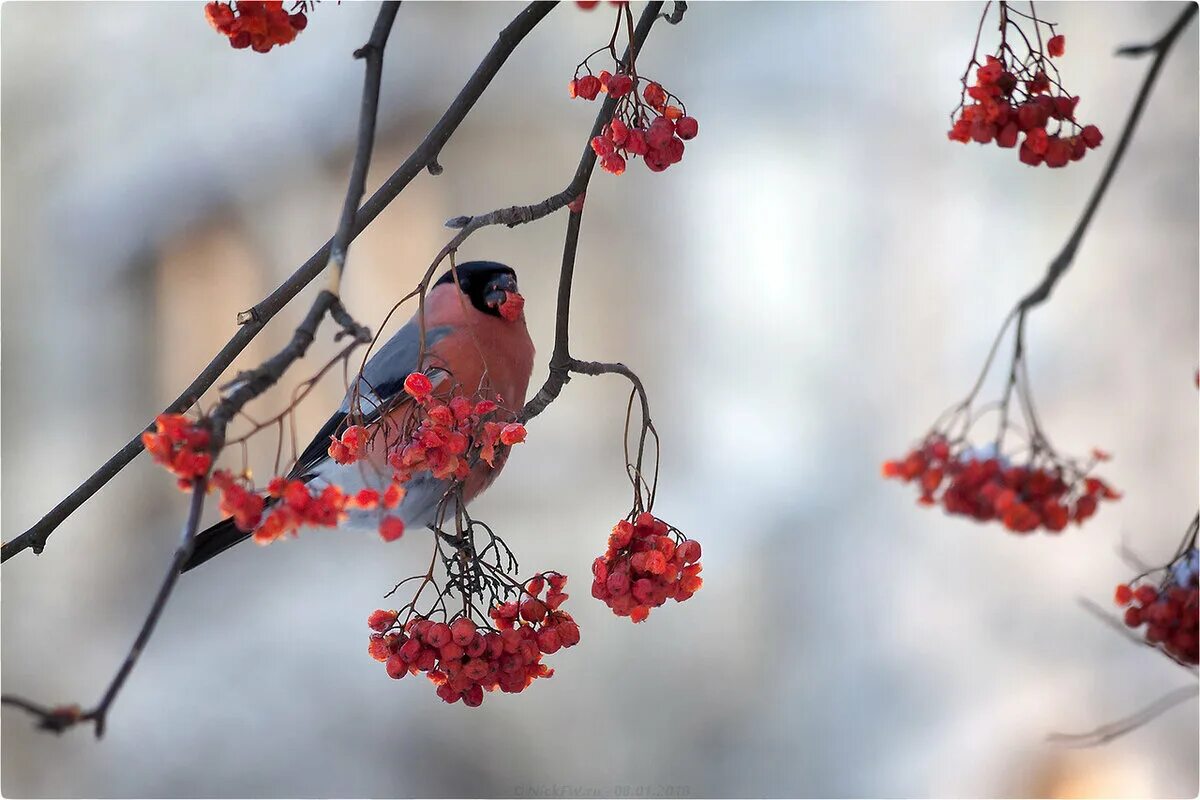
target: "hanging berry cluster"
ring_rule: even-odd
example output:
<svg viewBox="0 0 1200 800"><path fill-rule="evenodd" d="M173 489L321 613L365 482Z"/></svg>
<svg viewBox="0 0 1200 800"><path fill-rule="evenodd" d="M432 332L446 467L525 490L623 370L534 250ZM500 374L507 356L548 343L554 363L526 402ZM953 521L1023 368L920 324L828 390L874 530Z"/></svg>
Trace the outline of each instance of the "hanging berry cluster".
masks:
<svg viewBox="0 0 1200 800"><path fill-rule="evenodd" d="M1200 555L1196 543L1198 520L1193 522L1184 545L1171 563L1165 567L1139 576L1132 581L1117 586L1114 595L1115 604L1126 608L1123 622L1131 629L1145 628L1143 635L1147 643L1160 649L1179 662L1194 665L1199 662L1200 592L1197 585L1200 578Z"/></svg>
<svg viewBox="0 0 1200 800"><path fill-rule="evenodd" d="M1061 84L1059 72L1050 59L1063 56L1065 49L1065 36L1054 33L1054 24L1038 19L1031 2L1029 14L1017 11L1009 3L999 2L1000 43L995 55L987 55L982 65L974 52L963 78L963 95L959 107L951 114L952 126L947 135L950 140L960 142L994 143L1000 148L1014 148L1023 134L1018 154L1021 162L1031 166L1063 167L1084 157L1088 150L1099 146L1103 137L1096 125L1080 125L1075 116L1080 97L1069 94ZM1033 32L1028 36L1021 27L1019 17L1032 23ZM1012 48L1010 41L1021 41L1025 54L1022 58ZM976 82L967 85L973 67ZM1042 45L1043 27L1047 35L1044 51ZM981 28L988 12L985 6Z"/></svg>
<svg viewBox="0 0 1200 800"><path fill-rule="evenodd" d="M563 591L567 577L558 573L546 573L527 580L519 601L510 601L490 608L491 625L477 623L465 612L446 623L415 614L400 624L398 611L376 610L367 621L373 632L368 643L370 656L384 663L388 676L398 680L409 674L425 674L436 687L436 695L448 704L462 700L466 706L477 707L482 703L485 692L521 693L539 678L550 678L555 672L540 659L580 642L580 629L568 613L558 608L567 597ZM545 599L540 595L549 586Z"/></svg>
<svg viewBox="0 0 1200 800"><path fill-rule="evenodd" d="M205 7L206 18L215 30L228 38L231 46L236 49L250 48L256 52L267 53L274 47L285 45L293 41L298 33L307 27L306 9L309 3L303 2L293 4L293 13L289 13L283 9L281 0L234 0L230 2L208 2Z"/></svg>
<svg viewBox="0 0 1200 800"><path fill-rule="evenodd" d="M1120 495L1101 479L1090 474L1097 463L1110 459L1108 454L1095 448L1086 462L1060 456L1049 442L1035 410L1025 362L1023 312L1014 312L1002 327L971 393L937 420L921 442L901 459L883 462L882 477L915 483L919 491L918 503L925 506L941 505L947 514L970 517L980 522L997 521L1012 532L1024 534L1040 529L1054 533L1063 531L1070 522L1080 525L1095 514L1101 502L1119 499ZM1000 344L1013 320L1017 320L1013 358L1001 398L974 411L975 401L987 377ZM988 413L998 416L995 435L978 446L969 439L977 422ZM1012 419L1018 409L1024 426Z"/></svg>
<svg viewBox="0 0 1200 800"><path fill-rule="evenodd" d="M686 105L657 82L645 80L638 75L633 55L625 65L616 54L616 40L623 21L632 37L632 16L626 4L617 4L617 23L608 46L595 51L577 66L574 77L568 85L568 96L592 101L603 92L616 101L613 115L600 134L592 139L591 146L604 170L616 175L624 173L629 159L640 156L651 171L660 172L683 159L685 142L698 135L698 121L686 113ZM613 62L613 72L605 69L594 75L589 63L592 58L606 52Z"/></svg>
<svg viewBox="0 0 1200 800"><path fill-rule="evenodd" d="M941 505L947 514L970 517L981 522L997 520L1014 533L1030 533L1041 528L1048 532L1062 532L1071 521L1079 525L1096 513L1100 501L1119 499L1119 495L1099 478L1088 476L1091 466L1077 471L1071 464L1058 461L1051 451L1040 451L1038 459L1018 465L996 451L994 444L975 449L963 439L949 440L943 432L933 432L902 460L884 461L882 476L915 483L921 492L917 502L923 505Z"/></svg>
<svg viewBox="0 0 1200 800"><path fill-rule="evenodd" d="M617 523L609 537L607 551L593 561L592 595L606 604L616 615L628 617L636 624L648 618L651 609L661 606L670 598L680 603L690 598L702 585L699 542L686 538L677 530L646 511Z"/></svg>

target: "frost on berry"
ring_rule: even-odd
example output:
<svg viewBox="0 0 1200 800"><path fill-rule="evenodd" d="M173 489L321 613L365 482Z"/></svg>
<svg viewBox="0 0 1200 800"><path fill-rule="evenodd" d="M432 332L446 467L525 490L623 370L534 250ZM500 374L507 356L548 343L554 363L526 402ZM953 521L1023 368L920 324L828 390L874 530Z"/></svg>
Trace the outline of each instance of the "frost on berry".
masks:
<svg viewBox="0 0 1200 800"><path fill-rule="evenodd" d="M230 45L236 49L250 48L256 52L264 53L270 51L273 47L285 45L293 41L298 33L307 27L307 18L305 12L309 3L300 3L292 8L300 7L298 11L289 14L283 7L281 0L235 0L231 2L210 2L205 5L205 17L215 30L229 39Z"/></svg>
<svg viewBox="0 0 1200 800"><path fill-rule="evenodd" d="M628 617L635 623L645 621L652 608L661 607L669 598L681 603L690 598L702 585L699 543L685 537L676 529L649 513L643 512L617 522L609 536L607 550L593 561L592 595L606 604L616 615Z"/></svg>
<svg viewBox="0 0 1200 800"><path fill-rule="evenodd" d="M1109 455L1096 449L1087 460L1062 457L1051 445L1032 406L1032 394L1024 366L1024 346L1016 348L1004 392L998 401L977 406L977 395L991 367L995 346L976 385L968 397L944 413L916 446L900 459L884 461L881 476L915 485L919 505L942 507L947 514L968 517L980 522L995 521L1014 533L1025 534L1040 530L1052 533L1062 532L1070 523L1081 525L1096 513L1101 503L1119 499L1121 495L1091 470ZM995 418L994 436L982 438L981 433L993 430L980 421ZM1013 318L1002 327L997 347ZM1017 337L1023 329L1018 321Z"/></svg>
<svg viewBox="0 0 1200 800"><path fill-rule="evenodd" d="M974 51L962 80L963 90L959 105L951 115L952 126L947 135L950 140L963 143L974 142L1018 149L1018 159L1027 165L1060 168L1083 158L1089 150L1098 147L1102 138L1097 127L1077 122L1076 111L1080 98L1072 95L1063 87L1058 69L1051 59L1061 57L1065 51L1065 36L1054 33L1054 24L1038 19L1032 8L1029 16L1012 15L1007 2L999 5L1000 21L1000 41L995 54L985 56L982 63ZM1046 42L1044 53L1040 48L1044 33ZM1031 29L1027 34L1021 27L1022 22ZM1018 54L1014 46L1021 48L1023 54ZM990 5L983 12L986 19Z"/></svg>
<svg viewBox="0 0 1200 800"><path fill-rule="evenodd" d="M1199 516L1189 528L1183 544L1171 562L1165 566L1143 573L1126 583L1118 585L1114 593L1114 602L1125 609L1123 619L1125 625L1140 632L1147 644L1158 649L1171 658L1186 665L1196 665L1200 659L1198 651L1200 614L1198 583L1200 576L1200 553L1197 549L1197 528L1200 523Z"/></svg>
<svg viewBox="0 0 1200 800"><path fill-rule="evenodd" d="M593 100L604 92L617 101L613 116L600 135L593 138L591 144L602 170L615 175L624 174L630 160L640 156L650 171L660 172L682 160L685 148L684 141L694 139L698 133L698 121L687 114L684 104L658 82L648 80L637 74L636 63L624 64L618 59L614 44L593 52L577 66L574 78L568 84L569 97ZM598 75L592 74L591 60L600 56L612 59L613 71L602 69ZM618 26L630 23L623 8L618 8Z"/></svg>

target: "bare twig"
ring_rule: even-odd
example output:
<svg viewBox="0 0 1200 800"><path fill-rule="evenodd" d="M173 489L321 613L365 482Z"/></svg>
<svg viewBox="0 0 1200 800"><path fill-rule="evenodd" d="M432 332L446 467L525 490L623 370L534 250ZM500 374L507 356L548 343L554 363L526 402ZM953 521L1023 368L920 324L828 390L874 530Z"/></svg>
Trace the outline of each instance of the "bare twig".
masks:
<svg viewBox="0 0 1200 800"><path fill-rule="evenodd" d="M1194 685L1178 688L1164 695L1144 708L1128 716L1085 733L1075 734L1052 733L1047 736L1047 741L1073 747L1093 747L1103 745L1137 729L1179 704L1200 694L1200 686Z"/></svg>
<svg viewBox="0 0 1200 800"><path fill-rule="evenodd" d="M521 422L527 422L538 415L556 399L570 379L571 373L596 375L610 373L623 374L633 382L642 400L645 424L649 423L649 409L641 383L635 374L624 365L581 362L571 356L569 345L569 327L571 292L583 207L571 210L568 218L558 290L554 346L549 361L549 375L537 393L525 405L520 416ZM660 3L649 3L639 19L633 38L623 60L629 61L644 42L654 21L658 18L662 7ZM590 145L585 148L571 186L579 185L581 192L585 190L595 165L596 156ZM598 115L592 131L593 136L599 135L615 109L616 101L609 96Z"/></svg>
<svg viewBox="0 0 1200 800"><path fill-rule="evenodd" d="M40 728L57 733L82 722L93 722L97 738L103 736L109 710L133 669L152 634L180 575L180 571L192 552L202 513L207 487L207 476L197 479L192 488L192 498L180 545L177 549L153 603L134 642L98 704L88 711L81 711L76 705L48 709L13 695L4 695L0 700L5 705L17 707L38 717Z"/></svg>
<svg viewBox="0 0 1200 800"><path fill-rule="evenodd" d="M1153 52L1154 56L1126 122L1120 138L1084 211L1063 248L1051 263L1042 281L1018 303L1017 308L1021 316L1027 311L1048 299L1055 285L1072 263L1083 237L1121 162L1142 114L1152 88L1172 45L1197 12L1197 3L1188 2L1177 20L1165 34L1152 44L1122 48L1118 53L1125 55L1140 55Z"/></svg>
<svg viewBox="0 0 1200 800"><path fill-rule="evenodd" d="M421 170L436 165L439 153L517 46L554 7L554 2L532 2L505 28L458 95L422 142L357 212L347 242L352 241L400 194ZM240 328L176 400L166 407L165 413L181 413L191 407L218 379L270 320L325 268L331 251L332 241L322 247L282 284L255 306L239 315ZM112 479L143 450L140 430L131 440L33 526L0 548L0 564L26 548L41 553L49 536L78 508Z"/></svg>
<svg viewBox="0 0 1200 800"><path fill-rule="evenodd" d="M94 722L96 737L103 736L109 710L127 680L154 631L184 566L192 555L207 492L209 477L207 472L191 486L192 496L182 538L136 639L100 701L93 709L83 712L75 705L46 710L39 705L15 696L4 696L3 702L39 717L39 728L59 732L82 722ZM358 343L368 343L372 338L368 330L354 321L342 305L335 291L323 289L285 347L254 370L241 373L227 386L220 402L205 420L210 432L209 451L215 460L224 446L227 427L245 405L272 387L291 366L305 355L327 313L342 326L338 336L349 335ZM354 55L367 58L363 105L360 114L360 132L346 198L346 205L335 241L337 257L332 265L339 275L344 266L350 233L355 223L355 210L362 192L373 144L383 52L399 6L398 2L385 2L381 8L369 42Z"/></svg>
<svg viewBox="0 0 1200 800"><path fill-rule="evenodd" d="M351 239L357 213L365 188L365 183L373 149L378 111L384 50L400 4L399 0L388 0L383 3L368 42L354 53L354 57L366 59L366 71L361 104L357 145L349 183L339 224L330 246L327 289L334 295L339 295L348 246Z"/></svg>

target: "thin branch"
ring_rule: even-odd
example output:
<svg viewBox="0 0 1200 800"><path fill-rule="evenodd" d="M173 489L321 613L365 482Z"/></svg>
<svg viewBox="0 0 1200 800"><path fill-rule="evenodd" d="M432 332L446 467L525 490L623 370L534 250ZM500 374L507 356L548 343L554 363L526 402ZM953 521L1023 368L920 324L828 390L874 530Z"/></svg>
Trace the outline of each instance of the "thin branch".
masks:
<svg viewBox="0 0 1200 800"><path fill-rule="evenodd" d="M458 95L422 142L357 212L348 241L353 241L407 186L423 169L435 165L442 148L459 126L514 50L554 6L554 2L532 2L505 28ZM331 251L331 240L305 262L293 275L255 306L239 315L240 328L196 378L163 413L182 413L191 407L219 378L269 321L325 268ZM49 536L78 508L112 479L143 450L140 430L131 440L32 527L0 547L0 564L27 548L40 555Z"/></svg>
<svg viewBox="0 0 1200 800"><path fill-rule="evenodd" d="M1047 736L1047 741L1074 747L1093 747L1103 745L1137 729L1179 704L1200 694L1200 686L1192 685L1173 690L1142 709L1128 716L1085 733L1075 734L1052 733Z"/></svg>
<svg viewBox="0 0 1200 800"><path fill-rule="evenodd" d="M1193 675L1197 674L1197 666L1181 661L1168 651L1141 637L1131 630L1120 620L1110 615L1096 603L1086 598L1080 598L1079 603L1084 609L1135 645L1146 647L1160 652L1172 661Z"/></svg>
<svg viewBox="0 0 1200 800"><path fill-rule="evenodd" d="M49 709L12 695L4 695L0 700L3 704L19 708L39 718L39 728L57 733L82 722L93 722L96 738L103 737L110 708L127 680L149 640L165 608L183 566L191 555L198 530L206 494L207 480L206 476L197 480L192 486L192 497L182 538L153 603L134 642L98 704L86 712L79 710L79 706L66 706Z"/></svg>
<svg viewBox="0 0 1200 800"><path fill-rule="evenodd" d="M640 387L640 381L625 365L607 365L613 368L595 372L583 372L584 363L571 357L569 345L569 328L571 291L583 210L582 204L569 212L557 298L554 347L549 361L549 375L537 393L525 405L519 419L524 424L544 411L559 395L573 372L584 374L601 374L605 372L619 372L635 382L635 387ZM653 2L648 4L640 17L631 42L622 60L627 64L642 46L653 24L659 16L663 3ZM595 166L596 155L590 146L590 136L589 143L585 148L572 183L585 189ZM601 109L593 127L592 136L599 135L611 117L616 105L616 99L609 97ZM645 413L644 422L649 421L648 406L645 402L644 390L638 390L642 396Z"/></svg>
<svg viewBox="0 0 1200 800"><path fill-rule="evenodd" d="M1048 299L1055 285L1072 263L1083 237L1121 162L1142 114L1152 88L1172 45L1197 12L1197 4L1189 1L1177 20L1165 34L1152 44L1122 48L1118 53L1125 55L1138 55L1153 52L1154 57L1127 119L1120 138L1084 211L1063 249L1052 261L1044 278L1017 306L1021 315Z"/></svg>
<svg viewBox="0 0 1200 800"><path fill-rule="evenodd" d="M339 224L330 246L327 289L335 295L339 295L347 252L359 206L365 190L365 183L374 145L380 93L384 50L400 6L399 0L386 0L381 7L368 42L354 53L354 57L366 59L366 72L363 89L356 150L349 183Z"/></svg>
<svg viewBox="0 0 1200 800"><path fill-rule="evenodd" d="M304 356L311 345L327 313L342 326L338 336L349 335L359 344L373 340L368 330L353 320L333 290L323 288L285 347L254 370L241 373L228 385L215 409L203 420L210 432L209 451L214 462L223 449L228 425L248 403L270 389L294 363ZM39 717L39 727L56 733L81 722L93 722L97 739L103 735L109 710L149 641L185 565L192 554L205 502L210 470L191 484L192 497L182 539L167 570L153 603L131 648L98 704L86 712L79 711L76 705L45 710L39 705L15 696L4 696L3 702ZM346 205L335 241L337 260L332 264L339 277L344 265L348 244L371 155L377 111L383 51L399 6L399 2L385 2L381 8L370 39L354 56L367 58L363 105L360 112L360 133L346 199Z"/></svg>

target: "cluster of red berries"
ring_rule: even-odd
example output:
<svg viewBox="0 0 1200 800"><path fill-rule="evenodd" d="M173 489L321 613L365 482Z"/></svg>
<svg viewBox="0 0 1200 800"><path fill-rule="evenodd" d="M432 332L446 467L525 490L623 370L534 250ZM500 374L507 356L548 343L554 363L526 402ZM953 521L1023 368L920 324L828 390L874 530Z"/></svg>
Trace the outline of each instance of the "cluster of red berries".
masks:
<svg viewBox="0 0 1200 800"><path fill-rule="evenodd" d="M615 75L604 69L597 76L589 73L581 77L577 75L568 85L569 96L593 100L602 92L619 99L613 117L600 134L592 139L591 146L605 171L619 176L625 171L628 158L640 156L651 171L660 172L683 159L684 141L693 139L698 133L698 121L687 114L678 98L668 92L657 82L647 82L639 95L638 88L641 79L633 72L622 72L619 64Z"/></svg>
<svg viewBox="0 0 1200 800"><path fill-rule="evenodd" d="M599 5L599 0L575 0L577 7L584 10L590 10ZM609 0L609 4L615 6L620 6L627 5L628 0Z"/></svg>
<svg viewBox="0 0 1200 800"><path fill-rule="evenodd" d="M1117 586L1113 597L1118 606L1127 606L1123 619L1127 626L1136 629L1146 624L1144 635L1146 642L1161 648L1177 660L1191 665L1200 662L1198 626L1200 622L1200 592L1197 583L1197 550L1193 548L1178 560L1160 586L1145 584L1133 586L1124 583Z"/></svg>
<svg viewBox="0 0 1200 800"><path fill-rule="evenodd" d="M978 521L999 520L1011 532L1028 533L1041 528L1051 532L1063 531L1071 520L1080 525L1095 513L1101 500L1117 500L1121 496L1100 479L1085 475L1089 468L1079 473L1054 459L1049 467L1014 466L992 446L976 450L960 441L952 443L942 434L934 433L902 460L886 460L882 466L882 476L917 483L921 492L918 502L930 506L941 503L947 514L969 516ZM1093 462L1108 459L1107 453L1093 450Z"/></svg>
<svg viewBox="0 0 1200 800"><path fill-rule="evenodd" d="M702 587L700 556L702 547L695 540L671 537L672 528L648 512L643 512L632 522L623 519L612 529L605 554L594 559L592 596L601 600L618 616L629 616L635 624L648 618L651 608L662 606L670 598L682 603Z"/></svg>
<svg viewBox="0 0 1200 800"><path fill-rule="evenodd" d="M411 434L389 450L388 461L395 471L395 480L406 483L416 471L428 470L438 479L465 479L470 471L470 454L477 448L482 460L494 467L497 445L510 446L525 441L526 429L520 423L504 423L489 419L504 411L501 406L502 398L495 400L480 399L474 402L462 394L456 394L445 403L434 396L432 381L423 373L412 373L404 381L405 390L417 403L418 411Z"/></svg>
<svg viewBox="0 0 1200 800"><path fill-rule="evenodd" d="M228 37L232 47L238 49L250 47L256 52L265 53L277 45L285 45L294 40L297 34L307 26L307 19L303 11L290 14L283 9L281 0L238 0L234 2L208 2L205 7L206 18L215 30Z"/></svg>
<svg viewBox="0 0 1200 800"><path fill-rule="evenodd" d="M1062 86L1052 85L1043 67L1022 80L1010 70L1005 62L993 56L986 56L986 63L976 69L976 82L966 90L975 103L964 106L947 135L950 140L965 143L973 141L983 144L993 143L1002 148L1016 147L1020 133L1025 135L1019 150L1019 160L1030 166L1045 165L1052 168L1065 167L1069 162L1081 160L1089 150L1099 146L1104 137L1095 125L1080 125L1074 117L1079 98L1065 93L1054 95L1053 90ZM1062 55L1065 45L1064 36L1058 35L1049 38L1048 51L1050 56ZM1051 119L1059 123L1053 135L1046 130Z"/></svg>
<svg viewBox="0 0 1200 800"><path fill-rule="evenodd" d="M212 456L207 450L211 439L209 431L195 420L181 414L161 414L156 419L156 432L147 431L142 434L142 443L155 461L177 476L179 489L187 491L191 489L195 481L207 474L212 464Z"/></svg>
<svg viewBox="0 0 1200 800"><path fill-rule="evenodd" d="M408 674L424 673L435 685L437 695L448 704L461 700L470 708L482 704L484 691L522 692L536 679L552 677L554 671L541 661L542 657L580 642L579 627L567 612L557 609L568 596L562 591L567 578L555 572L530 579L519 602L509 602L493 608L491 614L496 629L481 627L463 615L448 624L416 616L401 626L396 611L376 610L367 621L374 633L370 637L369 654L383 663L390 678L399 679ZM548 585L549 590L544 600L539 597Z"/></svg>
<svg viewBox="0 0 1200 800"><path fill-rule="evenodd" d="M348 495L335 485L327 485L318 491L302 481L276 477L268 485L267 495L272 498L270 512L255 531L253 539L260 544L270 543L290 533L295 536L302 526L337 527L348 510L355 508L367 510L392 510L404 499L405 489L397 482L392 482L382 494L375 489L365 488L354 495ZM379 531L385 541L397 540L404 532L404 522L398 517L384 514L381 518ZM224 494L222 500L222 509L234 514L235 522L239 519L236 503L237 495ZM242 527L242 522L237 522L244 531L254 526ZM233 510L226 510L227 501Z"/></svg>

